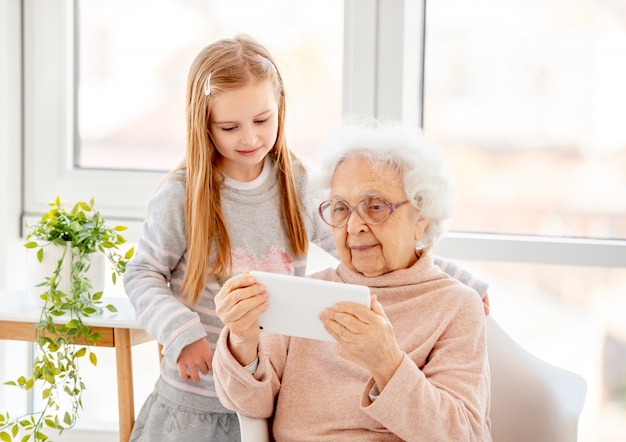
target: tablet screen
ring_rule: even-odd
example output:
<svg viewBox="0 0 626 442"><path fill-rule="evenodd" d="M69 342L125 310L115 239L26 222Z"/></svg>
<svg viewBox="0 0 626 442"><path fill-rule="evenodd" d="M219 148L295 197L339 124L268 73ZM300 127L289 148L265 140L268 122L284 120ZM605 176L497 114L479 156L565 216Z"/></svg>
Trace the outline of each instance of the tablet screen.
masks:
<svg viewBox="0 0 626 442"><path fill-rule="evenodd" d="M251 271L257 282L265 286L269 297L269 307L258 319L261 330L265 332L334 342L333 338L324 328L319 316L324 309L344 301L355 302L370 308L370 292L369 287L308 278L256 271Z"/></svg>

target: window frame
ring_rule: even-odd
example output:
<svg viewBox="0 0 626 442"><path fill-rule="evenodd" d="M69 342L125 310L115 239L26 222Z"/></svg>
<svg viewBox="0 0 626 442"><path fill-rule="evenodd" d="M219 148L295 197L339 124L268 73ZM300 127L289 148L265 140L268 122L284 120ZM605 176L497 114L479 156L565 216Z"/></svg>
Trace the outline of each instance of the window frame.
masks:
<svg viewBox="0 0 626 442"><path fill-rule="evenodd" d="M163 172L75 169L73 155L75 139L74 101L66 99L74 89L75 71L73 64L75 31L73 16L76 6L75 1L55 0L23 0L24 32L24 136L23 143L24 165L22 222L38 218L57 194L69 201L90 198L97 194L97 205L111 220L123 222L130 227L128 238L132 241L138 238L146 202L163 176ZM422 125L425 0L345 0L344 61L344 114L363 114L383 118L389 117ZM598 240L587 238L574 238L449 232L437 247L436 252L452 259L499 261L590 266L626 267L626 240Z"/></svg>
<svg viewBox="0 0 626 442"><path fill-rule="evenodd" d="M76 142L75 97L75 83L76 75L74 61L76 33L74 23L75 1L55 0L46 1L26 0L24 6L24 158L25 163L23 216L27 218L31 216L37 217L47 209L47 203L55 198L58 193L67 201L86 200L97 194L97 206L111 218L139 220L143 217L143 208L162 176L163 172L124 171L89 169L78 169L74 167L74 146Z"/></svg>

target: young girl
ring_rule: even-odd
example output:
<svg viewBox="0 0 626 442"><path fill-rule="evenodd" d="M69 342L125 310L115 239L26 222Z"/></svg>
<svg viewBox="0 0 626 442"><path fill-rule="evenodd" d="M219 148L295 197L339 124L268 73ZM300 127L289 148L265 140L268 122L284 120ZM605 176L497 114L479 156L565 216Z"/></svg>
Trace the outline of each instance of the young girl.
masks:
<svg viewBox="0 0 626 442"><path fill-rule="evenodd" d="M124 275L125 288L142 325L162 346L161 373L154 390L140 410L130 441L238 441L240 437L237 416L221 405L215 392L211 369L213 350L223 325L215 314L214 296L228 277L247 270L259 270L304 276L308 241L336 255L331 232L322 222L307 194L307 177L303 166L287 147L284 133L285 95L282 79L269 52L251 38L243 36L218 41L204 48L192 63L188 77L186 111L187 127L186 160L165 178L159 190L148 202L146 222L134 256ZM458 272L458 266L448 262L448 273ZM483 296L487 285L472 284ZM466 274L466 282L471 282L471 275Z"/></svg>

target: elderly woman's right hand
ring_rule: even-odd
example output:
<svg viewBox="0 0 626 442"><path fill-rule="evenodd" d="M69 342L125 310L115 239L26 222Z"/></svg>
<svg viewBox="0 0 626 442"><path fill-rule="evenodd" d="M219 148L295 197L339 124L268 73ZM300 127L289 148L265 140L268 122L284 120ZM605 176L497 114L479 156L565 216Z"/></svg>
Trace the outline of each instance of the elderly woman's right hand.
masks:
<svg viewBox="0 0 626 442"><path fill-rule="evenodd" d="M264 286L256 283L255 278L247 272L227 280L215 297L216 313L220 319L229 330L229 348L233 356L243 365L247 365L255 360L257 356L257 350L260 331L257 319L268 307L268 296Z"/></svg>

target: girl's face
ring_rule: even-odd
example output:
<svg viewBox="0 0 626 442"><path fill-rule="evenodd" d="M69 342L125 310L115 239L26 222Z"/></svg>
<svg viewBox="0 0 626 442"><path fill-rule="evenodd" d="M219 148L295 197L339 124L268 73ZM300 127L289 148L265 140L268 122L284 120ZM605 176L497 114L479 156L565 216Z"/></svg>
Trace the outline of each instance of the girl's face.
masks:
<svg viewBox="0 0 626 442"><path fill-rule="evenodd" d="M224 92L214 98L212 102L209 126L209 130L213 141L222 158L219 164L220 171L227 176L238 181L246 182L255 179L261 172L264 158L273 147L277 139L278 125L278 105L273 85L269 80L261 83L255 83L230 91Z"/></svg>

